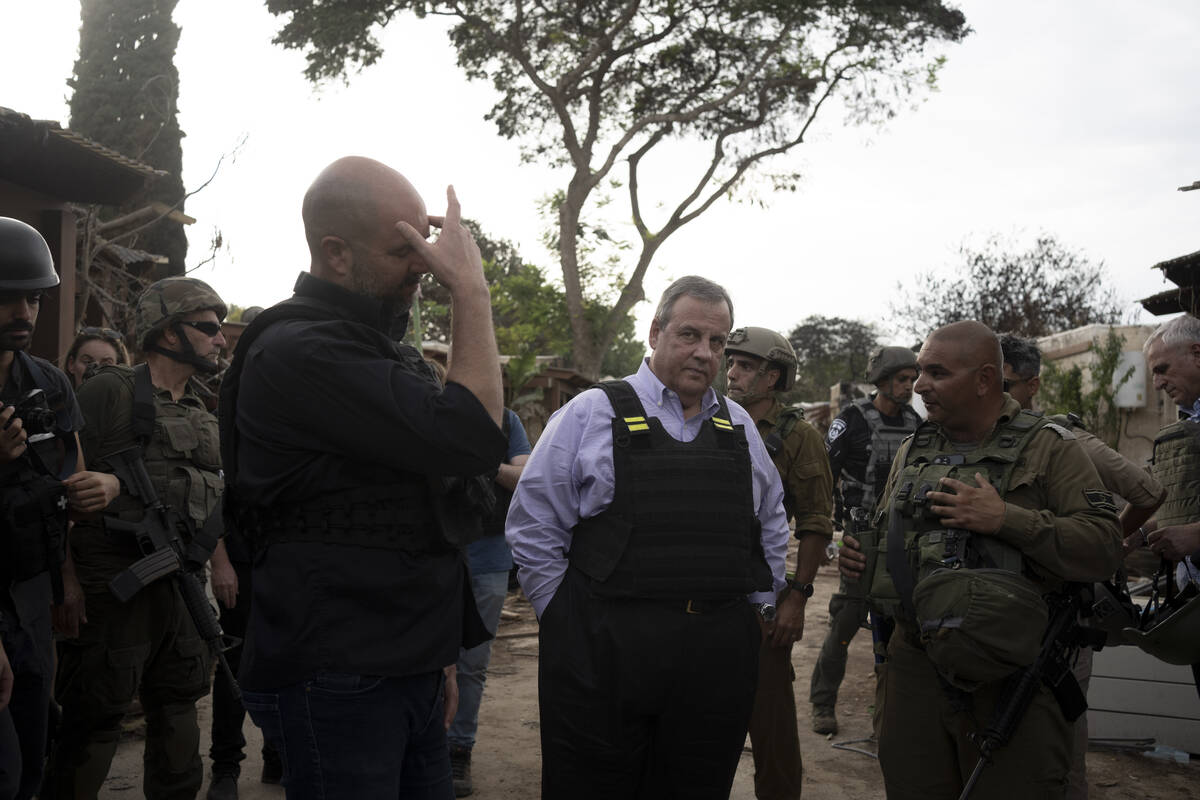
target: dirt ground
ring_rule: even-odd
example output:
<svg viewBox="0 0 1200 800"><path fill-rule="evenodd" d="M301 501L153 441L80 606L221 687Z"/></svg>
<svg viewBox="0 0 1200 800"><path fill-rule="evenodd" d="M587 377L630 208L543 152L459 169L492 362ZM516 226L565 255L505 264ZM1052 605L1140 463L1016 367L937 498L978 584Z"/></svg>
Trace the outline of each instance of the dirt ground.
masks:
<svg viewBox="0 0 1200 800"><path fill-rule="evenodd" d="M532 800L540 796L540 754L536 687L537 665L537 625L530 606L519 592L510 594L492 657L489 679L481 711L478 741L473 754L474 797L483 800ZM828 601L838 582L834 565L822 567L816 583L816 592L808 607L805 636L792 651L797 678L796 694L805 776L803 795L806 800L884 799L883 785L877 762L870 756L833 746L838 743L870 736L870 707L874 699L870 636L863 632L852 641L847 676L840 694L838 712L841 730L835 738L811 733L807 698L809 679L828 625ZM1194 762L1182 765L1150 759L1138 753L1092 750L1088 755L1090 797L1094 800L1171 800L1200 797L1200 767ZM133 738L122 744L101 798L127 798L141 796L141 741ZM284 793L280 787L260 784L259 731L247 720L248 753L239 787L241 798L282 800ZM753 800L753 766L747 742L733 787L731 800ZM201 705L202 738L201 747L205 762L205 785L199 797L203 798L208 784L209 703L206 698ZM852 745L873 751L871 742Z"/></svg>

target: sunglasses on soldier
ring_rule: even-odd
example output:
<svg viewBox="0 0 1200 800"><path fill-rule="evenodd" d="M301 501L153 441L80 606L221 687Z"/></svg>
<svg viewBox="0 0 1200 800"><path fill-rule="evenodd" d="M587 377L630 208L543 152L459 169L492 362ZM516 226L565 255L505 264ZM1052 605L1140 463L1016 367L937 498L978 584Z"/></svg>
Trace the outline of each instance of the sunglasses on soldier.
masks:
<svg viewBox="0 0 1200 800"><path fill-rule="evenodd" d="M213 338L221 332L221 323L205 320L200 321L181 321L181 324L191 327L205 335Z"/></svg>

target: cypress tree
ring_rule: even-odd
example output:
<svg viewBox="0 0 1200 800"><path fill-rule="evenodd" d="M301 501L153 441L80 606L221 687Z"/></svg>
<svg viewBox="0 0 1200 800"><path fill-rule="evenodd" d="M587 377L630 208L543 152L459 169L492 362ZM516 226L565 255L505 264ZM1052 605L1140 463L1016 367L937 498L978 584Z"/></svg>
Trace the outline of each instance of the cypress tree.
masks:
<svg viewBox="0 0 1200 800"><path fill-rule="evenodd" d="M181 30L171 19L177 0L81 0L80 46L73 77L67 83L75 90L70 101L70 129L126 155L168 173L130 200L123 208L105 209L102 216L107 219L157 201L182 211L185 191L182 180L182 132L177 121L178 73L173 61ZM188 243L181 224L164 218L138 232L135 238L121 243L170 258L167 274L183 274Z"/></svg>

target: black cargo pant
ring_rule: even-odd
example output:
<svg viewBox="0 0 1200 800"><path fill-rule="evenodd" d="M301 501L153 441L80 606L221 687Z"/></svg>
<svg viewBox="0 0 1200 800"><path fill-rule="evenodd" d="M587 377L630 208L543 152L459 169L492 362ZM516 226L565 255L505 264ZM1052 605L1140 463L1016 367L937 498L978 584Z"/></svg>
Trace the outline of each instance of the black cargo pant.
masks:
<svg viewBox="0 0 1200 800"><path fill-rule="evenodd" d="M691 614L686 600L674 602L604 599L590 592L590 579L571 568L541 617L539 679L544 800L577 800L623 798L686 798L693 800L728 797L745 738L755 694L760 632L753 608L741 598Z"/></svg>
<svg viewBox="0 0 1200 800"><path fill-rule="evenodd" d="M213 683L212 718L210 757L213 763L213 774L238 777L240 773L240 762L245 759L244 749L246 742L243 732L246 712L240 699L236 697L226 675L219 668ZM231 560L237 576L239 590L234 608L226 608L220 602L220 623L225 636L240 640L237 645L225 651L225 657L234 675L238 676L250 609L252 564L238 560ZM265 738L261 754L265 763L278 763L280 759Z"/></svg>
<svg viewBox="0 0 1200 800"><path fill-rule="evenodd" d="M170 577L147 585L125 604L106 591L86 595L87 623L81 626L79 637L61 643L56 687L63 714L59 739L51 759L42 796L51 799L96 796L104 783L121 736L121 721L135 696L140 695L146 718L143 794L153 800L193 800L202 784L203 771L200 756L196 701L208 693L211 661L208 647L199 637L179 593Z"/></svg>

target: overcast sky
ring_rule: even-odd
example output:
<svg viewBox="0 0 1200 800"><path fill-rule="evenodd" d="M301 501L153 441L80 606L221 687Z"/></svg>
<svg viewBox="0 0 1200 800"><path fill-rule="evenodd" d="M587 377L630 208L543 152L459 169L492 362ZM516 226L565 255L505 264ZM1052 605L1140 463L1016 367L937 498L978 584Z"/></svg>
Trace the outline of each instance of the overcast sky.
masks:
<svg viewBox="0 0 1200 800"><path fill-rule="evenodd" d="M737 322L786 330L811 313L885 322L897 282L925 270L950 269L959 245L999 232L1025 244L1044 231L1107 266L1120 300L1136 319L1152 319L1133 302L1167 286L1152 264L1200 249L1200 193L1176 190L1200 178L1200 8L1195 0L1133 4L1108 0L976 0L960 4L975 32L961 45L949 47L939 91L881 128L845 128L835 115L824 119L813 137L786 162L806 174L798 192L764 196L768 206L722 202L664 244L644 285L654 299L673 278L696 272L724 283L734 296ZM325 164L346 153L373 156L403 171L423 194L432 213L442 213L446 183L454 183L463 207L488 233L518 242L526 259L557 275L557 259L540 245L539 200L563 184L561 175L519 162L516 144L502 139L483 118L494 96L487 86L466 83L439 23L404 17L384 33L385 58L344 85L311 87L302 76L303 56L270 44L280 23L252 0L180 0L175 17L183 32L175 63L180 71L185 184L191 189L206 181L221 156L245 142L208 187L189 201L189 266L206 258L214 231L220 229L226 246L213 262L195 271L232 303L266 305L288 296L296 273L308 265L298 207L307 184ZM0 104L41 119L68 121L67 88L78 45L79 7L70 0L0 0L7 37L0 55ZM647 302L636 310L643 331L653 307Z"/></svg>

